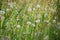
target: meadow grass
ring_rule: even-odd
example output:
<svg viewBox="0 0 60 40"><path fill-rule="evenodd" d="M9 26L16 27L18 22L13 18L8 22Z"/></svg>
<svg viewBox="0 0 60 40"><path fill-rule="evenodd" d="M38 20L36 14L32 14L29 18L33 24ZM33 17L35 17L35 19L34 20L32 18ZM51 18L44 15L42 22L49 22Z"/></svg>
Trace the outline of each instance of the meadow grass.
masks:
<svg viewBox="0 0 60 40"><path fill-rule="evenodd" d="M55 15L56 7L54 5L55 5L53 0L52 3L53 5L49 4L48 6L48 2L51 3L49 1L45 1L39 0L41 1L37 0L36 1L34 0L28 0L26 1L20 0L16 2L8 2L8 3L4 1L2 1L2 7L0 11L0 19L1 17L0 24L1 24L0 29L0 35L3 36L1 35L6 36L7 36L12 40L59 40L58 37L59 34L58 29L59 27L57 27L57 25L60 26L59 25L60 23L57 23L56 19L57 21L57 16L53 16Z"/></svg>

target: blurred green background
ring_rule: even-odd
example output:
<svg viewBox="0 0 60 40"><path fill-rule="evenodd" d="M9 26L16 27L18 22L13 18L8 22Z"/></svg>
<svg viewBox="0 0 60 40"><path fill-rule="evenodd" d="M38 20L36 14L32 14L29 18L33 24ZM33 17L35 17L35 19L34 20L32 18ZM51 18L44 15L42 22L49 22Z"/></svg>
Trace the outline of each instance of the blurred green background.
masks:
<svg viewBox="0 0 60 40"><path fill-rule="evenodd" d="M60 0L0 0L0 40L60 40Z"/></svg>

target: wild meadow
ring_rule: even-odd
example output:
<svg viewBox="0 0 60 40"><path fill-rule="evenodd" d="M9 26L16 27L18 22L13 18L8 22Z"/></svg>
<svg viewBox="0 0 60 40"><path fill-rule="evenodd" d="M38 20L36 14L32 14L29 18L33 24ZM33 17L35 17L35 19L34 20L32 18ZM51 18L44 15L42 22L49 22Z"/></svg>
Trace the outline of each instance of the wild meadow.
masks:
<svg viewBox="0 0 60 40"><path fill-rule="evenodd" d="M60 19L60 13L59 15L60 11L59 13L60 7L60 3L59 5L60 1L58 0L0 0L0 40L60 40L60 22L59 17Z"/></svg>

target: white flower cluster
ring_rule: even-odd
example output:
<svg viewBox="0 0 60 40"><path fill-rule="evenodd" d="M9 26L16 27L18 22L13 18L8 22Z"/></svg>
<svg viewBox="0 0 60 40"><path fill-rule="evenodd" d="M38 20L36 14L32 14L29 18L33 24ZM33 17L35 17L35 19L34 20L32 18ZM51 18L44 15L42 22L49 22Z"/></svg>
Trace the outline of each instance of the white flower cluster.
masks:
<svg viewBox="0 0 60 40"><path fill-rule="evenodd" d="M13 8L16 3L17 2L8 2L8 5L11 7L9 8Z"/></svg>
<svg viewBox="0 0 60 40"><path fill-rule="evenodd" d="M34 24L29 21L27 21L28 26L29 25L33 25L31 26L35 27L35 24Z"/></svg>
<svg viewBox="0 0 60 40"><path fill-rule="evenodd" d="M28 12L31 12L36 10L36 8L40 8L40 6L41 5L37 4L35 9L35 6L34 8L28 7Z"/></svg>

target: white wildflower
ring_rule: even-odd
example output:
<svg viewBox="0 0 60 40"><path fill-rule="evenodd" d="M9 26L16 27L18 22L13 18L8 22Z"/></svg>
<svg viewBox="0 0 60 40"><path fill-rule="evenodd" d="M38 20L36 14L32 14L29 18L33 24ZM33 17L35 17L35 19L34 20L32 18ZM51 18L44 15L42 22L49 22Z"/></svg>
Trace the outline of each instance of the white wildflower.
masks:
<svg viewBox="0 0 60 40"><path fill-rule="evenodd" d="M13 8L14 4L12 2L8 2L8 5L11 7L9 8Z"/></svg>
<svg viewBox="0 0 60 40"><path fill-rule="evenodd" d="M41 5L37 4L37 8L40 8L40 6Z"/></svg>
<svg viewBox="0 0 60 40"><path fill-rule="evenodd" d="M40 22L39 18L37 21L36 19L36 23L39 23Z"/></svg>
<svg viewBox="0 0 60 40"><path fill-rule="evenodd" d="M9 7L8 9L7 7L6 11L10 11Z"/></svg>
<svg viewBox="0 0 60 40"><path fill-rule="evenodd" d="M48 8L45 8L45 12L47 9Z"/></svg>
<svg viewBox="0 0 60 40"><path fill-rule="evenodd" d="M33 8L34 11L37 9Z"/></svg>
<svg viewBox="0 0 60 40"><path fill-rule="evenodd" d="M57 15L56 17L55 15L54 19L58 19Z"/></svg>
<svg viewBox="0 0 60 40"><path fill-rule="evenodd" d="M53 23L56 23L56 20L53 20Z"/></svg>
<svg viewBox="0 0 60 40"><path fill-rule="evenodd" d="M0 9L0 14L5 14L5 11L1 10Z"/></svg>
<svg viewBox="0 0 60 40"><path fill-rule="evenodd" d="M31 6L30 8L29 6L28 11L31 12L32 10Z"/></svg>
<svg viewBox="0 0 60 40"><path fill-rule="evenodd" d="M17 24L17 28L20 28L22 26L18 25Z"/></svg>
<svg viewBox="0 0 60 40"><path fill-rule="evenodd" d="M33 27L35 27L35 24L32 24Z"/></svg>
<svg viewBox="0 0 60 40"><path fill-rule="evenodd" d="M32 23L29 21L27 21L27 24L30 25Z"/></svg>

